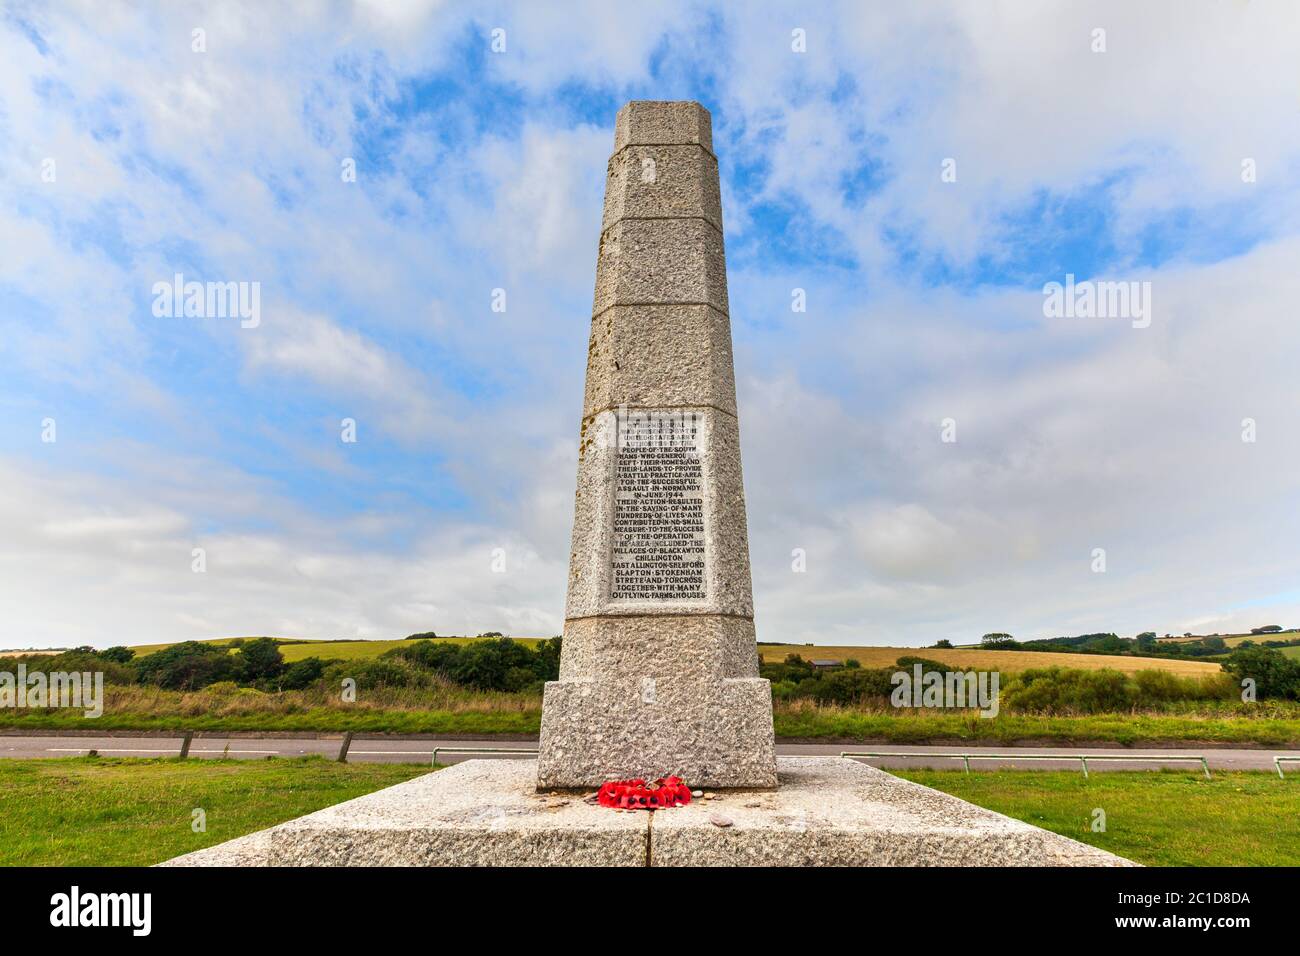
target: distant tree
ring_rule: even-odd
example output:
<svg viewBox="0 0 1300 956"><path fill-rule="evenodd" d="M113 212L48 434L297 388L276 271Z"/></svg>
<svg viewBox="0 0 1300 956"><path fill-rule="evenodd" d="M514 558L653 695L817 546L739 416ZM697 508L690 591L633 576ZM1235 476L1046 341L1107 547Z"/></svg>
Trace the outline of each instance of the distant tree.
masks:
<svg viewBox="0 0 1300 956"><path fill-rule="evenodd" d="M460 648L461 653L449 663L449 676L454 682L482 690L496 690L515 691L522 690L537 680L534 668L535 655L527 646L506 637L478 641Z"/></svg>
<svg viewBox="0 0 1300 956"><path fill-rule="evenodd" d="M1226 642L1222 636L1207 636L1202 639L1201 643L1204 648L1213 652L1217 653L1225 651L1227 648Z"/></svg>
<svg viewBox="0 0 1300 956"><path fill-rule="evenodd" d="M1000 632L985 633L981 639L981 646L990 649L1002 649L1015 647L1017 643L1011 634Z"/></svg>
<svg viewBox="0 0 1300 956"><path fill-rule="evenodd" d="M765 665L769 672L775 675L778 680L802 681L808 679L813 679L816 673L812 665L804 660L800 654L792 653L787 655L783 663L779 665Z"/></svg>
<svg viewBox="0 0 1300 956"><path fill-rule="evenodd" d="M436 639L437 637L436 633L432 631L409 634L404 640L429 640Z"/></svg>
<svg viewBox="0 0 1300 956"><path fill-rule="evenodd" d="M1101 633L1097 634L1086 635L1086 640L1083 641L1080 649L1088 653L1103 654L1116 654L1124 649L1124 644L1118 636L1112 633Z"/></svg>
<svg viewBox="0 0 1300 956"><path fill-rule="evenodd" d="M1276 649L1260 647L1236 649L1222 666L1239 680L1250 678L1254 680L1259 699L1272 698L1300 699L1300 661L1293 661Z"/></svg>
<svg viewBox="0 0 1300 956"><path fill-rule="evenodd" d="M562 645L562 638L557 636L539 641L535 649L537 657L536 668L537 676L544 681L553 681L559 679L559 667Z"/></svg>
<svg viewBox="0 0 1300 956"><path fill-rule="evenodd" d="M1157 635L1153 632L1148 631L1137 634L1136 643L1139 650L1146 651L1153 650L1157 645Z"/></svg>
<svg viewBox="0 0 1300 956"><path fill-rule="evenodd" d="M98 652L98 656L109 662L124 664L129 663L135 656L135 652L129 648L124 646L114 646Z"/></svg>
<svg viewBox="0 0 1300 956"><path fill-rule="evenodd" d="M132 662L141 681L176 690L195 690L219 681L235 679L237 663L226 647L195 641L185 641L139 658Z"/></svg>
<svg viewBox="0 0 1300 956"><path fill-rule="evenodd" d="M946 639L941 639L931 646L932 648L939 649L951 649L953 646L950 640Z"/></svg>
<svg viewBox="0 0 1300 956"><path fill-rule="evenodd" d="M898 657L893 668L884 668L886 672L891 674L900 669L910 671L917 665L921 665L923 675L933 672L941 674L945 674L952 670L958 669L942 662L916 656L909 656Z"/></svg>
<svg viewBox="0 0 1300 956"><path fill-rule="evenodd" d="M270 681L280 676L285 670L285 663L276 641L268 636L243 642L237 657L236 669L239 679L246 683L255 683L261 681Z"/></svg>
<svg viewBox="0 0 1300 956"><path fill-rule="evenodd" d="M284 690L301 690L313 685L321 679L327 666L334 662L313 656L288 664L275 682L278 688Z"/></svg>

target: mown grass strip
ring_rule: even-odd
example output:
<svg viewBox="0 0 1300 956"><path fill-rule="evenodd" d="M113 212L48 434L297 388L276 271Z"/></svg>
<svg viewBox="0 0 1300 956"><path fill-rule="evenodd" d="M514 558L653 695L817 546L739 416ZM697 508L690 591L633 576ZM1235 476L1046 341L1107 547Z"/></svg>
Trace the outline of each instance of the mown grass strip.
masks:
<svg viewBox="0 0 1300 956"><path fill-rule="evenodd" d="M398 764L341 764L318 757L251 761L106 758L75 758L0 761L0 866L93 866L148 865L231 839L429 772L430 767ZM205 830L194 832L195 810L202 810Z"/></svg>
<svg viewBox="0 0 1300 956"><path fill-rule="evenodd" d="M1268 772L1215 772L1212 780L1181 770L1150 771L1110 771L1085 778L1078 772L1036 771L957 771L910 769L889 772L982 806L1147 865L1186 866L1300 866L1300 778L1283 780ZM1094 830L1094 822L1104 820L1104 832Z"/></svg>

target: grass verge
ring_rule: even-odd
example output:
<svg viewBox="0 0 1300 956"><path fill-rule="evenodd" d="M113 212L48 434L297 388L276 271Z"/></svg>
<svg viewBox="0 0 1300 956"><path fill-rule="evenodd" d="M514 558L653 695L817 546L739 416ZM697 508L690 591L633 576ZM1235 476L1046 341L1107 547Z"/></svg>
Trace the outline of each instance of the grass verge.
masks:
<svg viewBox="0 0 1300 956"><path fill-rule="evenodd" d="M91 720L75 709L7 710L0 713L0 728L15 730L205 732L391 733L395 734L536 735L540 727L541 701L539 695L468 691L452 687L378 689L361 693L361 701L344 705L336 695L317 690L266 693L249 689L181 693L148 686L106 686L104 714ZM1046 744L1113 743L1128 745L1213 743L1281 747L1300 747L1300 705L1288 702L1251 705L1221 702L1171 705L1165 710L1053 717L1004 711L992 719L980 718L975 712L898 709L886 706L833 706L804 701L776 701L774 707L776 734L788 738L916 743L935 741L1001 745L1032 741Z"/></svg>
<svg viewBox="0 0 1300 956"><path fill-rule="evenodd" d="M981 771L968 775L960 771L930 770L898 770L891 773L1149 866L1300 866L1300 777L1283 780L1266 772L1215 772L1213 780L1181 771L1142 772L1109 771L1084 778L1080 773L1032 771ZM1099 809L1105 813L1105 832L1092 832L1094 813Z"/></svg>
<svg viewBox="0 0 1300 956"><path fill-rule="evenodd" d="M428 766L393 764L341 764L314 757L259 761L87 758L0 760L0 866L87 866L150 865L193 850L201 849L429 772ZM193 811L201 808L206 816L206 833L192 831Z"/></svg>

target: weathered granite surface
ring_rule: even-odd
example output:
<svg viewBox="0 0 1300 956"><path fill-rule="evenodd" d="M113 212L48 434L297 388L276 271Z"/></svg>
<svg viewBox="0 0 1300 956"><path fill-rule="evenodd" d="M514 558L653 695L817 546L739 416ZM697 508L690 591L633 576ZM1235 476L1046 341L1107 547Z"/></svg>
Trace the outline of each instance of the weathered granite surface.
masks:
<svg viewBox="0 0 1300 956"><path fill-rule="evenodd" d="M729 792L654 816L651 844L652 866L1132 866L1131 861L845 758L829 757L778 758L780 785L776 791L759 793ZM721 828L712 820L723 817L730 825Z"/></svg>
<svg viewBox="0 0 1300 956"><path fill-rule="evenodd" d="M646 821L633 815L589 806L573 795L557 798L536 792L536 762L513 759L467 761L223 844L176 858L163 865L185 866L643 866L646 858Z"/></svg>
<svg viewBox="0 0 1300 956"><path fill-rule="evenodd" d="M711 117L706 109L693 101L633 101L624 106L616 116L615 153L630 145L655 145L696 144L712 152Z"/></svg>
<svg viewBox="0 0 1300 956"><path fill-rule="evenodd" d="M460 866L620 865L625 866L1132 866L1130 861L843 758L792 757L777 759L781 785L776 791L717 791L713 798L671 810L619 812L585 803L583 791L556 797L535 792L536 762L529 760L469 761L242 838L173 859L166 866Z"/></svg>
<svg viewBox="0 0 1300 956"><path fill-rule="evenodd" d="M544 690L538 787L595 786L611 777L656 777L673 771L709 787L774 787L776 776L769 684L758 678L747 532L731 341L718 167L712 148L710 113L696 102L636 101L620 110L608 169L593 302L560 678ZM633 468L619 440L620 426L641 416L689 415L700 424L696 447L701 476L699 540L683 541L673 529L692 523L670 507L654 508L679 476L673 473L645 492L620 490L620 476ZM703 570L691 585L671 593L615 592L619 505L631 495L651 504L629 526L647 529L642 539L623 549L620 567L673 580L675 569L663 559L695 561L702 550Z"/></svg>

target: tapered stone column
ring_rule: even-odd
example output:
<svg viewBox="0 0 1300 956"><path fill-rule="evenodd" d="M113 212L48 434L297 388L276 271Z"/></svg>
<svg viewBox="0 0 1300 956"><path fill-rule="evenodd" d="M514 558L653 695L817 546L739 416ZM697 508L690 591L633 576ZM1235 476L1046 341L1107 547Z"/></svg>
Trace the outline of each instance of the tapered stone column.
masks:
<svg viewBox="0 0 1300 956"><path fill-rule="evenodd" d="M588 360L560 678L545 687L538 778L538 788L595 786L608 779L679 774L693 786L774 788L776 779L770 686L758 673L725 268L717 160L712 152L710 114L695 102L631 102L617 116L614 154L609 161Z"/></svg>

